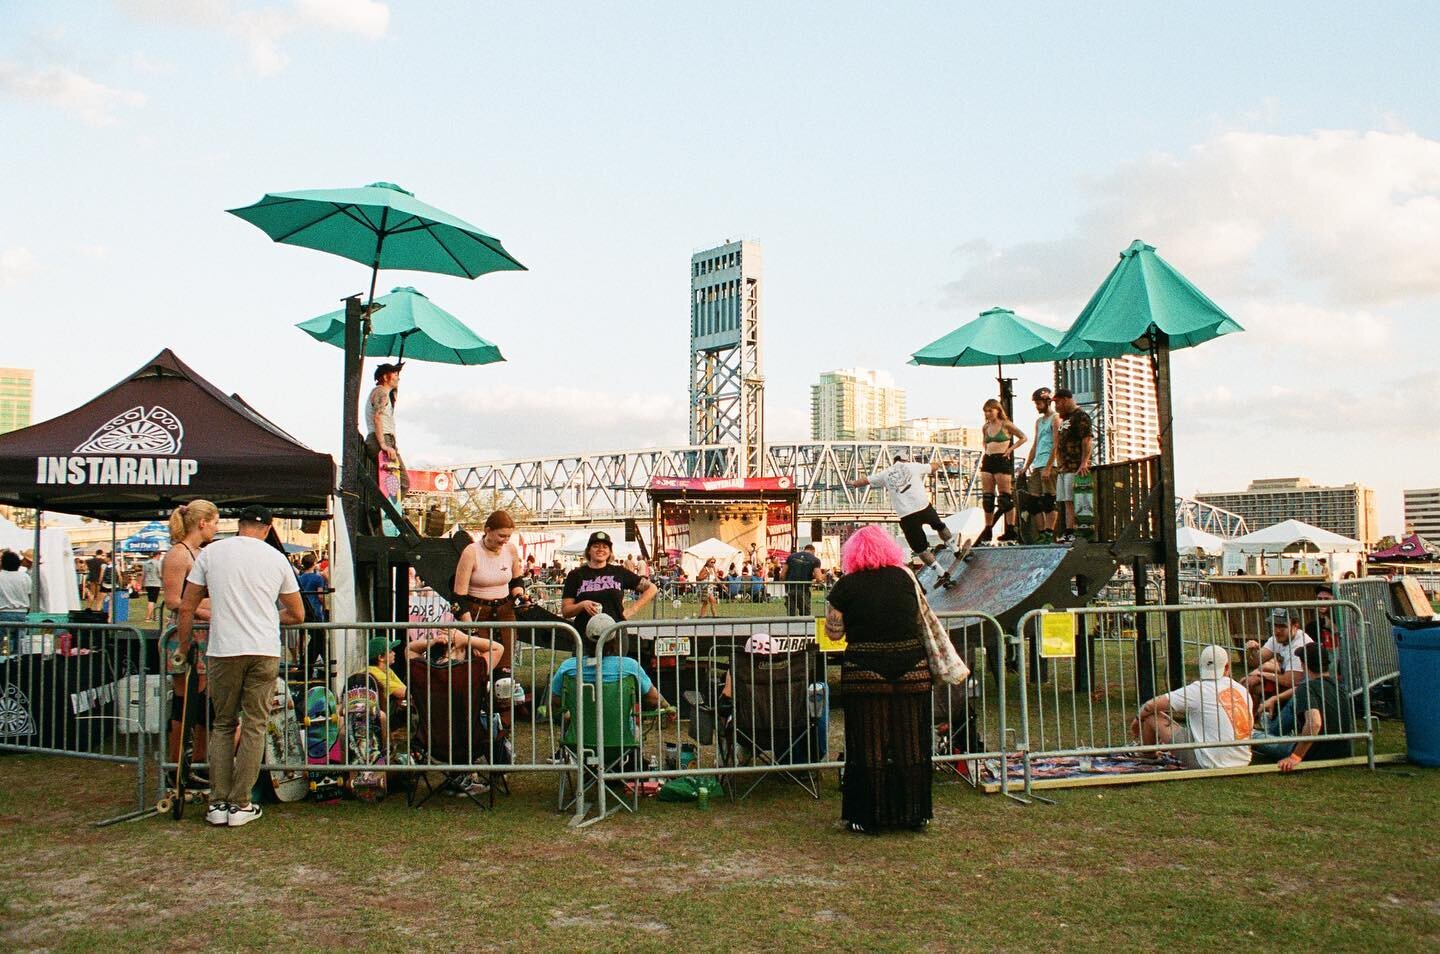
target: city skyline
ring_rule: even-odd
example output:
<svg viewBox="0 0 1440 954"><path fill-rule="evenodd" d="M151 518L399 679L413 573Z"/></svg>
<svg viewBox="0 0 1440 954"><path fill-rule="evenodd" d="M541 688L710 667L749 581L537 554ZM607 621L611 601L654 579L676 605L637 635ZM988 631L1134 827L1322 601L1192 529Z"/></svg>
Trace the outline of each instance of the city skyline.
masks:
<svg viewBox="0 0 1440 954"><path fill-rule="evenodd" d="M542 10L446 10L363 3L228 0L185 8L130 1L14 6L0 41L0 121L18 131L1 163L14 187L0 201L0 310L25 318L8 339L4 364L36 368L35 420L75 407L166 346L319 450L337 446L339 356L291 327L365 285L364 269L328 255L274 245L221 211L280 189L394 181L499 236L532 271L469 281L386 272L381 288L412 284L502 347L510 362L477 370L410 364L398 409L408 459L420 466L573 450L682 444L687 434L686 312L680 262L728 237L758 239L765 246L767 437L802 438L808 431L808 386L821 369L861 365L891 372L917 411L974 426L995 386L991 369L907 368L908 353L995 305L1064 328L1133 238L1144 238L1247 329L1174 357L1179 492L1292 474L1375 487L1382 534L1402 528L1402 489L1439 483L1440 449L1418 437L1402 407L1434 404L1434 374L1402 356L1436 353L1440 270L1429 237L1440 230L1440 91L1423 77L1440 30L1432 7L1372 11L1293 4L1174 11L1136 4L1106 20L1076 8L1026 13L897 5L878 27L871 10L838 4L820 25L795 12L742 3L748 69L737 75L724 44L698 51L689 40L712 26L704 11L642 6L557 19ZM1049 382L1049 365L1014 367L1017 395ZM1368 438L1402 450L1403 466L1361 450ZM434 95L413 98L416 62ZM744 135L713 120L745 114ZM1083 54L1105 42L1104 63Z"/></svg>

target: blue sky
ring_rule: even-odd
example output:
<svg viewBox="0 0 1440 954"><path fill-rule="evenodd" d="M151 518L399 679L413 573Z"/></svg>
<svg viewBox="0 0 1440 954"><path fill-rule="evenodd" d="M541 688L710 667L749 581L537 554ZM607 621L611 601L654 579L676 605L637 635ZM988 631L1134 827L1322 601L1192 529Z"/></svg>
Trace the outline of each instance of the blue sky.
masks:
<svg viewBox="0 0 1440 954"><path fill-rule="evenodd" d="M808 434L808 385L825 368L856 365L887 369L909 392L910 412L975 420L994 383L984 371L906 368L907 354L994 304L1062 326L1071 320L1132 238L1145 238L1249 330L1176 358L1180 490L1242 487L1250 478L1296 474L1377 487L1384 530L1399 529L1401 487L1440 484L1440 455L1424 424L1436 399L1434 310L1440 284L1440 86L1436 76L1437 17L1431 4L980 5L718 4L464 4L275 0L0 2L0 309L7 331L0 363L37 368L38 414L59 414L167 347L322 450L337 445L339 356L291 327L365 285L364 268L318 252L277 245L224 211L271 191L392 181L496 234L532 271L465 280L411 273L381 275L382 286L415 285L503 348L509 363L474 370L412 364L398 416L411 463L449 464L503 456L683 443L689 254L741 235L763 243L766 272L765 365L771 438ZM1045 371L1025 368L1018 387L1028 391Z"/></svg>

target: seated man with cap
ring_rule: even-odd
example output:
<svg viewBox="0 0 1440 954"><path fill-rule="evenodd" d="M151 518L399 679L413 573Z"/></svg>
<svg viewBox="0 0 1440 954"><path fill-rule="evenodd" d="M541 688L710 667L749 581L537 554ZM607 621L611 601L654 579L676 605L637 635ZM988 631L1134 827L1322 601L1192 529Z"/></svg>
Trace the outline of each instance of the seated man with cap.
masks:
<svg viewBox="0 0 1440 954"><path fill-rule="evenodd" d="M607 654L602 658L600 670L602 683L615 683L625 676L633 677L636 681L643 701L649 708L667 710L669 706L662 698L658 689L638 661L629 656ZM581 630L585 658L584 681L593 684L596 679L593 658L596 638L616 622L606 614L601 613L594 616L585 629ZM551 680L550 691L553 700L561 700L565 677L576 673L576 662L573 656L563 660L556 669Z"/></svg>
<svg viewBox="0 0 1440 954"><path fill-rule="evenodd" d="M1192 742L1231 742L1250 739L1253 727L1249 696L1244 686L1232 679L1229 654L1223 646L1209 645L1201 650L1198 660L1199 679L1181 688L1147 701L1131 724L1131 735L1145 745L1163 745ZM1227 745L1211 747L1181 748L1172 753L1188 768L1227 768L1249 765L1251 754L1248 746ZM1184 718L1183 726L1174 720L1175 715Z"/></svg>
<svg viewBox="0 0 1440 954"><path fill-rule="evenodd" d="M1302 647L1314 641L1300 628L1298 615L1292 610L1276 607L1270 615L1274 634L1262 645L1255 639L1246 642L1247 664L1253 667L1244 680L1257 708L1264 702L1266 696L1273 696L1303 680L1304 668L1298 653Z"/></svg>
<svg viewBox="0 0 1440 954"><path fill-rule="evenodd" d="M658 591L654 583L619 565L610 564L614 546L610 535L601 529L590 534L584 553L584 563L566 575L562 593L561 615L572 621L577 632L585 633L592 618L601 613L616 621L630 619L653 599ZM625 591L637 593L636 599L627 608L624 602Z"/></svg>

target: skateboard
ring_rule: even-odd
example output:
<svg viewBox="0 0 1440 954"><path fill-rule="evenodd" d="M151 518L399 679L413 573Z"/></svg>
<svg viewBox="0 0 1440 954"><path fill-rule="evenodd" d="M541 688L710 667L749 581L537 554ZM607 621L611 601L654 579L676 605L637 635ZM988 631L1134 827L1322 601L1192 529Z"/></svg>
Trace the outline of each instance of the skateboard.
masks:
<svg viewBox="0 0 1440 954"><path fill-rule="evenodd" d="M366 802L378 802L384 798L387 790L387 776L381 768L385 763L385 736L378 693L374 689L357 687L346 690L343 698L344 730L347 760L350 764L368 765L374 768L350 772L346 779L346 787L356 799Z"/></svg>
<svg viewBox="0 0 1440 954"><path fill-rule="evenodd" d="M963 567L964 562L968 559L973 543L962 544L958 551L952 547L948 547L936 554L934 564L923 567L916 577L925 591L931 592L952 587L959 583L958 575L953 572L958 567ZM952 572L952 578L941 588L937 582L942 574Z"/></svg>
<svg viewBox="0 0 1440 954"><path fill-rule="evenodd" d="M187 789L193 755L195 729L203 710L200 701L198 658L198 647L193 641L188 654L179 654L177 641L170 658L171 670L174 675L183 675L184 683L181 697L180 744L173 786L162 794L156 805L157 810L162 813L169 812L174 820L182 820L186 803L200 803L207 795L205 791ZM192 694L196 697L194 707L191 703Z"/></svg>
<svg viewBox="0 0 1440 954"><path fill-rule="evenodd" d="M304 729L304 743L307 762L313 765L326 765L343 764L344 756L342 744L342 716L336 695L325 686L313 686L306 692L302 722ZM337 772L310 772L308 776L308 787L315 800L327 801L339 798L344 789L344 775Z"/></svg>
<svg viewBox="0 0 1440 954"><path fill-rule="evenodd" d="M271 703L265 738L264 761L269 764L299 764L306 761L302 726L296 714L295 702L285 678L277 677ZM278 802L290 802L302 800L309 790L307 773L302 771L273 769L267 773L272 794Z"/></svg>

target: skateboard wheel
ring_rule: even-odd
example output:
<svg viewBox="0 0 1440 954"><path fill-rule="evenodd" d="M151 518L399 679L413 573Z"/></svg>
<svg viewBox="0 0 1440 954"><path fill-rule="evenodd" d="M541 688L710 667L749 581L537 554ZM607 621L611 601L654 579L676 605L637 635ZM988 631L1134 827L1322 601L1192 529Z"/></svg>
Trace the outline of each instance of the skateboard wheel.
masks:
<svg viewBox="0 0 1440 954"><path fill-rule="evenodd" d="M161 813L168 813L170 810L173 802L169 796L164 796L156 804L156 810Z"/></svg>

